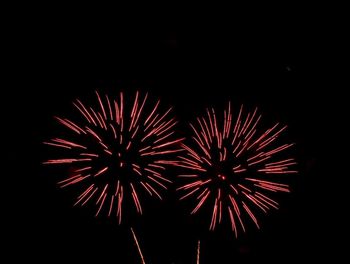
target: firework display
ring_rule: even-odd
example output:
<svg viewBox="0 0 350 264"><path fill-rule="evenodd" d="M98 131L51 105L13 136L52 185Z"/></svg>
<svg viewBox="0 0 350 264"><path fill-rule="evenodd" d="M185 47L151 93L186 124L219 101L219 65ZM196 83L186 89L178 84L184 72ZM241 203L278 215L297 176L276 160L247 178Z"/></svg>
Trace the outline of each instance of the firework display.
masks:
<svg viewBox="0 0 350 264"><path fill-rule="evenodd" d="M123 212L130 209L127 205L131 202L138 213L143 214L142 198L145 194L162 199L161 189L166 189L171 180L167 178L166 166L178 164L173 158L175 154L181 150L180 146L181 138L176 138L174 130L177 122L171 115L171 108L162 112L159 101L150 104L147 93L144 97L137 91L133 100L121 93L114 98L107 95L101 95L96 91L95 105L87 105L78 99L73 104L79 117L75 119L54 117L66 130L61 135L43 143L61 150L56 152L60 156L45 161L44 164L57 165L64 165L69 167L69 175L58 183L61 188L74 185L82 189L73 204L82 206L89 204L96 206L96 216L103 213L109 216L115 215L121 224Z"/></svg>
<svg viewBox="0 0 350 264"><path fill-rule="evenodd" d="M183 178L182 185L177 189L181 194L180 200L193 198L194 204L191 214L195 214L202 208L207 207L212 208L209 229L214 230L221 222L226 218L237 238L239 230L246 231L245 218L250 219L259 229L259 223L256 211L267 213L270 208L278 209L279 204L276 198L276 193L290 192L289 184L285 180L286 174L296 173L294 158L290 157L287 150L295 144L291 143L280 144L280 137L287 127L277 123L269 127L264 127L257 109L251 112L247 112L241 107L236 116L234 116L230 102L227 107L221 115L217 114L214 108L207 109L205 115L196 119L196 124L190 124L193 134L186 143L182 143L183 151L180 156L181 162L180 166L186 169L185 173L178 176Z"/></svg>

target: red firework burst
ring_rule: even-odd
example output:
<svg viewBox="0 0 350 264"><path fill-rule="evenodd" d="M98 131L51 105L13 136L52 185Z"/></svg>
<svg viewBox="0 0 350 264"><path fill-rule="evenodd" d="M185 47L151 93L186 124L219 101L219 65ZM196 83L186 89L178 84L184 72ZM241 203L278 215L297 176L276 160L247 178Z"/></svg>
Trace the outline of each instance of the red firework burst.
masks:
<svg viewBox="0 0 350 264"><path fill-rule="evenodd" d="M97 207L96 217L103 210L110 216L114 213L121 224L123 206L127 199L134 203L137 212L142 215L142 208L140 198L140 191L161 199L160 188L167 189L166 184L172 182L163 175L166 165L177 164L171 158L171 154L181 151L178 143L183 139L174 138L174 127L177 122L169 116L171 108L163 112L159 110L159 99L152 107L147 104L147 94L142 98L137 91L132 105L125 102L123 93L113 99L106 95L102 97L96 90L97 102L96 108L86 106L80 100L76 100L73 104L80 114L80 119L76 122L66 118L55 117L59 123L69 130L69 139L58 137L43 143L65 150L65 157L47 160L44 164L62 164L69 165L72 172L68 177L58 183L60 187L65 187L80 184L83 188L74 205L83 205L94 202Z"/></svg>
<svg viewBox="0 0 350 264"><path fill-rule="evenodd" d="M279 182L284 179L279 176L298 172L290 167L297 164L294 159L286 156L284 151L290 148L293 144L276 145L277 139L286 128L278 123L267 129L259 128L261 116L256 109L251 113L244 114L242 105L235 120L231 112L231 102L223 114L223 119L218 119L214 109L207 109L205 117L197 118L197 125L190 125L194 133L190 144L181 144L186 154L179 156L183 163L179 166L189 169L190 173L179 175L187 180L182 186L176 189L184 193L179 200L191 197L195 198L196 204L190 214L194 214L205 205L212 206L212 215L209 229L214 230L217 224L221 223L224 216L228 216L233 231L237 237L239 227L245 232L243 214L247 215L259 229L259 223L253 208L257 208L265 213L272 208L278 209L279 204L270 194L281 192L289 192L289 185Z"/></svg>

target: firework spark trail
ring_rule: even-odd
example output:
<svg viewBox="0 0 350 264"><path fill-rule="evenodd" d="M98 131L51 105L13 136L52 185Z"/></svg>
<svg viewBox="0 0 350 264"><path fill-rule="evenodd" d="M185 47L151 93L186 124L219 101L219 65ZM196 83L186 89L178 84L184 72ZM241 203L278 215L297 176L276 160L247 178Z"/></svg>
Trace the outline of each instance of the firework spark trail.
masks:
<svg viewBox="0 0 350 264"><path fill-rule="evenodd" d="M136 245L142 262L142 264L146 264L145 259L144 261L144 257L143 255L140 247L136 236L132 228L131 227L131 231Z"/></svg>
<svg viewBox="0 0 350 264"><path fill-rule="evenodd" d="M181 166L190 172L179 175L185 182L177 190L184 193L180 196L180 200L193 197L196 202L191 214L195 214L200 209L205 206L212 207L211 221L209 229L214 230L222 221L225 215L231 223L232 230L237 238L239 228L245 231L244 217L248 217L259 229L258 219L256 215L256 209L265 213L272 208L277 209L280 204L270 197L272 193L289 192L289 184L279 183L285 179L277 176L298 172L292 168L296 163L294 159L286 156L285 151L295 144L288 144L278 145L278 139L287 126L282 126L278 123L267 129L259 128L261 117L256 109L251 113L245 114L242 104L236 118L233 117L231 103L229 103L223 114L223 120L218 117L216 111L212 108L206 110L206 116L196 118L197 124L189 124L193 132L192 141L181 144L185 154L180 156Z"/></svg>
<svg viewBox="0 0 350 264"><path fill-rule="evenodd" d="M144 193L162 199L159 189L167 189L167 184L173 182L165 177L165 170L168 165L177 165L176 154L182 150L180 145L184 138L176 138L174 130L177 122L174 118L170 116L171 109L161 112L159 99L154 106L148 104L148 93L144 97L137 91L132 103L122 92L115 98L111 98L107 95L101 96L96 90L97 106L87 106L81 100L76 100L73 105L81 116L76 122L67 118L55 117L59 124L65 128L64 137L56 137L42 143L60 150L61 157L47 160L42 164L68 165L72 172L68 177L58 182L59 187L65 187L78 184L83 188L74 205L83 205L94 202L97 209L96 216L103 212L110 216L115 214L120 224L122 219L122 212L125 212L127 201L133 203L137 213L142 214L143 211L141 201ZM272 164L268 169L272 171L276 170L276 165Z"/></svg>
<svg viewBox="0 0 350 264"><path fill-rule="evenodd" d="M197 251L197 257L196 264L199 264L200 262L200 240L198 240Z"/></svg>

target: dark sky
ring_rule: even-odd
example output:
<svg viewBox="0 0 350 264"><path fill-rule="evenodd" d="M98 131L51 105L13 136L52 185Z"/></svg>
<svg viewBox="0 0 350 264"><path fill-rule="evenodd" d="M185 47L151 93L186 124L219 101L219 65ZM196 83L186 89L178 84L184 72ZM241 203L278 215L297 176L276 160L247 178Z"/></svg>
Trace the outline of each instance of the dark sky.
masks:
<svg viewBox="0 0 350 264"><path fill-rule="evenodd" d="M41 142L56 134L52 130L53 116L69 111L73 99L91 95L96 88L106 93L117 90L150 92L166 104L174 105L177 117L184 122L190 121L207 106L219 106L230 100L236 105L258 106L269 121L277 120L288 124L288 139L296 143L294 154L298 160L300 173L294 176L292 194L283 196L281 209L261 218L262 227L259 231L253 226L236 240L230 230L208 231L203 219L188 216L189 208L177 201L172 189L164 202L150 201L147 213L135 220L134 226L140 241L147 263L195 263L197 239L201 239L202 247L201 264L218 263L245 263L255 260L279 263L285 259L301 260L305 257L325 256L337 248L333 240L335 207L330 206L328 196L332 196L333 192L325 171L321 170L320 157L325 148L324 137L326 107L334 94L319 88L331 81L332 77L328 69L331 55L325 51L325 42L329 36L324 28L325 19L311 13L284 8L280 12L235 14L182 15L171 15L166 12L158 19L136 13L126 17L100 12L35 12L14 23L16 30L11 31L11 47L9 68L15 69L7 97L11 103L5 114L11 112L5 119L8 134L4 143L9 164L6 177L10 180L5 201L10 232L8 244L17 251L12 257L25 256L26 261L32 260L50 264L51 260L83 262L98 258L98 263L141 263L127 225L120 226L105 219L94 218L91 210L72 207L72 196L67 192L57 188L49 170L44 169L41 163L47 154Z"/></svg>

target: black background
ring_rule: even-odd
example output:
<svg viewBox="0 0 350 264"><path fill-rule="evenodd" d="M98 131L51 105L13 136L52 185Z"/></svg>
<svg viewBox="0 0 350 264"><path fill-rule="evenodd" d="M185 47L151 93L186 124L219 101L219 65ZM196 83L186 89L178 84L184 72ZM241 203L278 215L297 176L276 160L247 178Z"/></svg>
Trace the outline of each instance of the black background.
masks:
<svg viewBox="0 0 350 264"><path fill-rule="evenodd" d="M189 207L177 202L172 188L164 202L151 201L146 212L134 225L147 263L195 263L197 240L201 240L201 263L246 263L252 260L276 262L331 256L336 257L340 251L335 235L341 231L337 225L337 204L333 202L338 184L325 169L325 163L321 163L321 157L327 155L331 128L338 123L330 110L337 94L334 83L336 67L332 42L335 38L327 13L318 15L317 10L288 6L265 12L250 9L202 12L196 11L181 12L172 8L153 12L132 10L125 16L123 9L112 9L108 12L94 9L44 7L45 11L20 9L7 23L9 46L4 52L10 57L6 66L11 72L3 101L5 161L4 177L10 182L3 186L6 213L4 218L8 219L6 242L13 251L11 258L23 257L28 260L50 263L54 260L83 262L95 260L99 263L141 263L128 226L93 217L92 211L72 207L72 197L56 186L54 177L40 163L47 158L41 142L56 135L52 130L53 116L71 111L71 100L91 95L95 89L108 93L115 90L151 92L153 96L161 98L165 105L174 105L177 117L184 123L192 120L208 106L219 106L230 100L236 105L258 106L266 117L266 122L280 121L288 125L288 139L297 144L294 153L298 161L300 173L295 176L292 194L285 196L280 210L274 211L262 220L261 231L253 227L236 239L229 230L208 231L206 221L188 215Z"/></svg>

